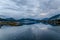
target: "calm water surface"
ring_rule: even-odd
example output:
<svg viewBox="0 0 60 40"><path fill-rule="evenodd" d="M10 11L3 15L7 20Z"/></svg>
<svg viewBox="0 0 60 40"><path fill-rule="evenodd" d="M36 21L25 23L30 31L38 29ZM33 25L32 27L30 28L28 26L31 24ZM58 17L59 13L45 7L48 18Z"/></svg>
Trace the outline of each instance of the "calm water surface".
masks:
<svg viewBox="0 0 60 40"><path fill-rule="evenodd" d="M54 26L42 24L41 23L39 24L28 25L20 26L13 27L9 26L3 26L0 30L0 40L60 40L60 27L58 26Z"/></svg>

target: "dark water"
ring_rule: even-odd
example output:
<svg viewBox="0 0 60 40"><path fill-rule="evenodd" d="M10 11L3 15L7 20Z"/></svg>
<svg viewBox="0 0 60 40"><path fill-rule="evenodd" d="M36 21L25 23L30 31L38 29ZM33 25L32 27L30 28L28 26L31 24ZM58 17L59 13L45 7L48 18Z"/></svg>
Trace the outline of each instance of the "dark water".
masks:
<svg viewBox="0 0 60 40"><path fill-rule="evenodd" d="M41 23L39 24L27 25L21 26L17 27L19 26L16 27L4 26L0 29L0 40L60 40L60 27L58 26L54 26L42 24Z"/></svg>

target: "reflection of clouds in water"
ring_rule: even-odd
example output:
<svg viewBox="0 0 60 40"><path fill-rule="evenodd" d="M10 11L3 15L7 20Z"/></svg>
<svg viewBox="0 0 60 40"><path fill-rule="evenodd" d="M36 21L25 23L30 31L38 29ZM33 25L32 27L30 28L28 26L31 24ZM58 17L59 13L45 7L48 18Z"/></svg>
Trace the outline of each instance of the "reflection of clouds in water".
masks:
<svg viewBox="0 0 60 40"><path fill-rule="evenodd" d="M5 26L4 27L0 29L0 35L2 36L0 38L2 37L2 39L11 39L11 40L17 40L20 39L20 40L23 40L23 39L34 39L37 40L41 38L41 39L44 38L43 40L46 38L47 40L48 38L52 40L53 39L53 40L58 40L60 37L59 37L60 36L59 33L54 30L53 27L50 27L49 25L44 25L44 24L25 25L25 26L20 26L20 27L5 27ZM53 30L51 30L52 28ZM4 28L5 27L5 28ZM58 31L59 31L59 30Z"/></svg>

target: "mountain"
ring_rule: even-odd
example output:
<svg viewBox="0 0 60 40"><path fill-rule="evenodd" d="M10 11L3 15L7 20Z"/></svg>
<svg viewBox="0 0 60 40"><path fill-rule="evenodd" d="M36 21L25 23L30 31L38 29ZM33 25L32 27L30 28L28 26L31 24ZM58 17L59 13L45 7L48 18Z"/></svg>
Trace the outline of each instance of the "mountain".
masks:
<svg viewBox="0 0 60 40"><path fill-rule="evenodd" d="M17 20L19 21L36 21L36 19L28 18L23 18L21 19Z"/></svg>
<svg viewBox="0 0 60 40"><path fill-rule="evenodd" d="M0 18L0 21L8 21L6 19L2 18Z"/></svg>
<svg viewBox="0 0 60 40"><path fill-rule="evenodd" d="M2 15L0 15L0 21L15 21L15 19L13 18Z"/></svg>
<svg viewBox="0 0 60 40"><path fill-rule="evenodd" d="M49 24L53 26L60 26L60 14L56 14L58 15L53 16L50 18L49 19L48 25Z"/></svg>
<svg viewBox="0 0 60 40"><path fill-rule="evenodd" d="M7 21L17 21L13 18L6 18Z"/></svg>
<svg viewBox="0 0 60 40"><path fill-rule="evenodd" d="M49 24L55 26L60 26L60 14L58 14L49 18L45 18L41 20L41 23L45 24Z"/></svg>
<svg viewBox="0 0 60 40"><path fill-rule="evenodd" d="M25 25L28 25L33 24L40 23L40 20L33 19L29 18L21 18L23 19L19 19L18 21Z"/></svg>
<svg viewBox="0 0 60 40"><path fill-rule="evenodd" d="M60 19L60 14L56 14L58 15L53 16L50 18L48 19L51 20Z"/></svg>
<svg viewBox="0 0 60 40"><path fill-rule="evenodd" d="M5 18L0 18L0 21L16 21L16 20L12 18L8 18L4 19Z"/></svg>
<svg viewBox="0 0 60 40"><path fill-rule="evenodd" d="M4 21L4 23L3 24L0 24L0 28L1 28L1 26L3 26L3 25L9 25L9 26L22 26L22 25L32 25L32 24L37 24L37 23L40 23L40 20L32 19L31 18L22 18L23 19L15 20L14 18L6 18L5 20L4 18L0 18L0 21ZM6 21L8 21L6 22ZM11 24L11 23L13 23ZM8 23L7 23L8 22ZM5 24L4 23L5 23Z"/></svg>
<svg viewBox="0 0 60 40"><path fill-rule="evenodd" d="M49 24L48 23L47 21L49 20L49 18L45 18L41 20L41 23L45 24Z"/></svg>
<svg viewBox="0 0 60 40"><path fill-rule="evenodd" d="M11 21L18 22L24 25L28 25L40 23L40 22L44 24L46 24L57 25L57 21L58 22L57 20L55 24L54 21L54 20L59 19L60 19L60 14L53 16L50 18L45 18L41 20L34 19L28 18L24 18L16 20L16 19L9 17L11 18L0 18L0 21ZM53 21L52 22L52 20L53 20ZM59 25L60 25L60 24L59 23Z"/></svg>

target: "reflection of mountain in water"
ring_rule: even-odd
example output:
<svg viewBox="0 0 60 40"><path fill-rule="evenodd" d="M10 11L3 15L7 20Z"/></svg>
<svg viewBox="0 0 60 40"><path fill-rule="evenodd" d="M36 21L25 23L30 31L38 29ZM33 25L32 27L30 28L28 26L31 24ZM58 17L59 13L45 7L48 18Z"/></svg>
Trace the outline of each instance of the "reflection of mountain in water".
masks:
<svg viewBox="0 0 60 40"><path fill-rule="evenodd" d="M57 26L57 25L60 26L60 14L59 14L57 15L56 15L48 19L50 20L47 20L51 22L48 22L49 24Z"/></svg>
<svg viewBox="0 0 60 40"><path fill-rule="evenodd" d="M44 18L43 20L39 20L28 18L24 18L17 20L16 20L12 18L8 18L4 19L5 18L0 18L0 26L5 25L16 26L29 25L38 23L42 22L40 23L48 24L56 26L60 26L60 14L56 15L50 18Z"/></svg>
<svg viewBox="0 0 60 40"><path fill-rule="evenodd" d="M60 14L53 16L50 18L45 18L42 20L40 21L45 24L49 24L53 26L60 26Z"/></svg>
<svg viewBox="0 0 60 40"><path fill-rule="evenodd" d="M17 26L28 25L39 23L40 23L40 20L38 20L27 18L26 19L24 18L17 20L16 20L12 18L5 18L7 19L0 18L0 26L6 25L13 26Z"/></svg>
<svg viewBox="0 0 60 40"><path fill-rule="evenodd" d="M25 18L18 20L18 21L24 24L25 26L25 24L28 25L33 24L40 23L40 20L33 19L27 18L26 19Z"/></svg>

